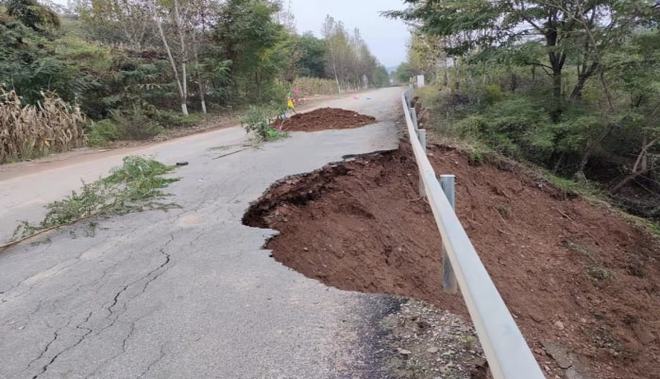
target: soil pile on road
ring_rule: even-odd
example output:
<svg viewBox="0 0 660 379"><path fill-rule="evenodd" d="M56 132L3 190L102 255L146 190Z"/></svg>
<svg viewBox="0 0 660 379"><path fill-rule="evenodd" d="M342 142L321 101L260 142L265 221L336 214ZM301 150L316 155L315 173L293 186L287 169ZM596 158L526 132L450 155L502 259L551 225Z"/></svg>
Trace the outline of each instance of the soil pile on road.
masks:
<svg viewBox="0 0 660 379"><path fill-rule="evenodd" d="M375 122L377 120L373 117L364 115L348 110L333 108L321 108L310 112L297 114L286 120L282 123L279 123L273 126L286 131L318 131L332 129L347 129L361 127Z"/></svg>
<svg viewBox="0 0 660 379"><path fill-rule="evenodd" d="M586 371L596 378L658 378L657 362L660 351L660 295L659 242L647 232L633 225L613 210L564 193L514 164L502 161L474 166L464 154L450 148L434 146L429 149L436 172L457 174L457 208L459 217L502 295L548 376L564 374L564 370ZM399 151L361 156L351 161L331 165L310 174L286 179L274 185L245 215L244 223L251 226L272 228L282 232L267 244L276 260L308 276L340 289L402 295L427 301L443 309L467 315L460 295L450 296L443 293L441 287L440 238L429 207L418 195L417 169L408 145L403 144Z"/></svg>

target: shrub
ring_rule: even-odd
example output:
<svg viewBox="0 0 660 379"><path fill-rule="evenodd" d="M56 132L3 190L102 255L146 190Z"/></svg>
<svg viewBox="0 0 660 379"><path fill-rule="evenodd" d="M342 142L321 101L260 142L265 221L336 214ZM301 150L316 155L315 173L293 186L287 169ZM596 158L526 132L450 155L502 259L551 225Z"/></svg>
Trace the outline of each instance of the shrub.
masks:
<svg viewBox="0 0 660 379"><path fill-rule="evenodd" d="M487 104L491 105L500 101L505 97L500 86L496 84L492 84L486 86L484 90L484 99Z"/></svg>
<svg viewBox="0 0 660 379"><path fill-rule="evenodd" d="M187 116L179 112L172 111L166 110L157 110L152 117L156 121L161 125L166 128L182 128L191 127L202 122L203 116L196 114L190 114Z"/></svg>
<svg viewBox="0 0 660 379"><path fill-rule="evenodd" d="M280 131L272 127L273 122L281 115L286 112L286 108L281 106L271 105L267 106L250 106L248 110L241 118L241 124L248 133L252 133L258 141L270 141L285 137L286 133Z"/></svg>
<svg viewBox="0 0 660 379"><path fill-rule="evenodd" d="M141 107L136 106L126 110L119 111L119 110L112 111L112 120L118 125L119 133L121 139L138 140L142 140L150 138L160 134L163 130L162 126L156 121L147 116Z"/></svg>
<svg viewBox="0 0 660 379"><path fill-rule="evenodd" d="M96 122L94 122L89 126L87 134L89 146L104 146L111 142L121 139L121 133L117 124L112 119L106 119Z"/></svg>

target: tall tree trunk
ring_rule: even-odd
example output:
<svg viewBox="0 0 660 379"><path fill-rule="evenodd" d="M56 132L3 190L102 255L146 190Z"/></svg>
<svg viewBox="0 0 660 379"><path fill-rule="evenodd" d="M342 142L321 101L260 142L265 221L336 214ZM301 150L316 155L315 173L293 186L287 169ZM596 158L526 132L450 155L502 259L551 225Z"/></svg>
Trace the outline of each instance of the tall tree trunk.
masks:
<svg viewBox="0 0 660 379"><path fill-rule="evenodd" d="M338 91L338 93L342 93L342 90L338 76L336 66L336 64L333 58L333 71L337 87Z"/></svg>
<svg viewBox="0 0 660 379"><path fill-rule="evenodd" d="M576 84L571 93L570 98L572 100L576 100L581 98L584 87L587 81L596 71L599 68L599 64L597 62L593 62L587 69L582 71L578 76L578 80Z"/></svg>
<svg viewBox="0 0 660 379"><path fill-rule="evenodd" d="M207 110L205 100L205 81L201 76L199 72L200 67L199 66L198 46L198 42L195 30L192 33L192 41L193 39L192 47L195 66L197 67L197 78L201 109L203 114L207 114Z"/></svg>
<svg viewBox="0 0 660 379"><path fill-rule="evenodd" d="M181 51L182 59L181 57L182 77L182 94L181 103L182 111L184 115L188 115L187 104L187 98L188 94L187 85L187 60L188 60L183 28L182 27L179 10L179 4L178 0L174 0L174 10L175 22L180 41L181 47Z"/></svg>
<svg viewBox="0 0 660 379"><path fill-rule="evenodd" d="M547 30L545 34L546 46L548 49L548 57L552 71L552 84L553 108L550 114L553 121L558 122L563 110L562 93L562 73L565 62L566 56L562 51L556 51L558 39L558 32L556 24L553 20L550 19L547 24Z"/></svg>
<svg viewBox="0 0 660 379"><path fill-rule="evenodd" d="M157 12L155 4L152 4L153 10L154 19L156 23L157 27L168 57L168 59L171 65L177 86L181 103L181 107L183 115L188 115L187 107L186 102L186 97L184 87L181 82L175 60L173 56L172 52L164 32L162 26L159 16Z"/></svg>
<svg viewBox="0 0 660 379"><path fill-rule="evenodd" d="M551 117L555 122L559 121L562 111L562 73L561 69L557 70L553 69L552 78L552 84L553 108L551 113Z"/></svg>
<svg viewBox="0 0 660 379"><path fill-rule="evenodd" d="M647 143L647 139L644 137L642 144L640 152L632 169L630 174L627 176L610 190L610 194L614 194L619 191L631 181L644 174L649 171L650 167L648 164L648 149L652 148L657 142L658 144L658 139L655 139Z"/></svg>

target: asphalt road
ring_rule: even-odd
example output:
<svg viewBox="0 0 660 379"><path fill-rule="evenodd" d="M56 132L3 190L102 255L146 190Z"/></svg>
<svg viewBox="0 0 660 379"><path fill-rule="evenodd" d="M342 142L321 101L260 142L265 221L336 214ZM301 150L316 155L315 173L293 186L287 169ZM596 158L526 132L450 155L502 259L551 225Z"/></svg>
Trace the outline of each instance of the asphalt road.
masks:
<svg viewBox="0 0 660 379"><path fill-rule="evenodd" d="M25 243L0 253L0 378L66 377L243 378L305 378L366 377L372 371L361 336L382 297L336 290L304 277L274 261L261 248L274 231L249 228L241 224L241 218L249 203L257 199L271 183L284 177L313 170L348 155L396 148L399 139L395 121L400 117L399 88L389 88L318 104L354 110L377 117L379 123L358 129L292 134L290 138L214 160L227 151L212 148L241 144L247 140L240 128L229 128L170 141L130 152L151 155L167 164L184 160L191 163L174 174L182 179L167 188L181 209L144 212L98 220L95 228L83 223L49 234L36 243ZM38 219L43 213L42 205L80 187L80 179L93 180L119 164L125 152L108 152L70 161L57 162L32 173L0 176L0 236L6 237L18 219Z"/></svg>

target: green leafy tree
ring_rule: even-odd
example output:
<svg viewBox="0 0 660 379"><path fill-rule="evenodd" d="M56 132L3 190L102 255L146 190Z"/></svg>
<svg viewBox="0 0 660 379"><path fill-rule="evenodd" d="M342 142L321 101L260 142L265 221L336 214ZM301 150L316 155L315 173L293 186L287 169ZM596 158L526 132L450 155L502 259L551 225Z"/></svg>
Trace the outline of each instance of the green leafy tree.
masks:
<svg viewBox="0 0 660 379"><path fill-rule="evenodd" d="M40 4L34 0L7 0L6 3L7 13L32 29L41 32L46 32L60 27L60 21L58 16L54 11L47 7Z"/></svg>

